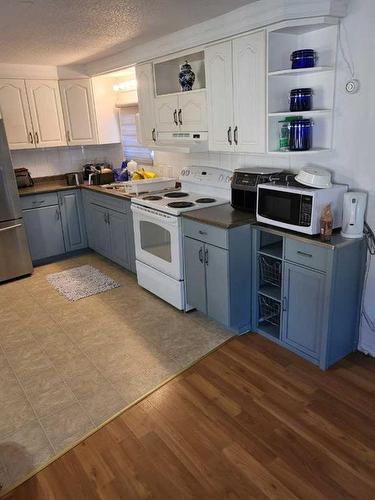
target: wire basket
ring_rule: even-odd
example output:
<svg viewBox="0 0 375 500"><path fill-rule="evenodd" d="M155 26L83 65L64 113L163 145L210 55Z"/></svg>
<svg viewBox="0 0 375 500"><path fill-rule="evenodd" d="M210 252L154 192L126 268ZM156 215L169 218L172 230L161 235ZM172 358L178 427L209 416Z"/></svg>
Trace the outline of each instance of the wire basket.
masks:
<svg viewBox="0 0 375 500"><path fill-rule="evenodd" d="M265 296L259 295L260 318L258 319L261 321L265 321L273 325L278 326L280 325L280 312L281 310L280 303L272 299Z"/></svg>
<svg viewBox="0 0 375 500"><path fill-rule="evenodd" d="M280 287L281 285L282 266L282 262L265 256L260 256L260 276L262 282L274 285Z"/></svg>

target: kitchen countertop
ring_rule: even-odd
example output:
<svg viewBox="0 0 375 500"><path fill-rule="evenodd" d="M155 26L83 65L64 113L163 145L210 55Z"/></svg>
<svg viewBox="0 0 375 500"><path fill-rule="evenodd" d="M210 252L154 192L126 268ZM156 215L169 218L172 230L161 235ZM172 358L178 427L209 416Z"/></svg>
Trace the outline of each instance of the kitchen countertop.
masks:
<svg viewBox="0 0 375 500"><path fill-rule="evenodd" d="M255 215L250 213L240 211L235 209L228 203L227 204L204 208L197 210L189 211L182 214L183 217L203 223L208 224L226 229L256 222Z"/></svg>
<svg viewBox="0 0 375 500"><path fill-rule="evenodd" d="M52 177L34 178L34 185L30 187L19 188L18 191L20 197L43 193L47 193L65 190L78 189L82 188L108 195L117 197L131 199L134 195L131 194L121 193L115 190L106 189L99 185L89 185L85 182L86 184L70 186L66 184L65 176L56 176Z"/></svg>
<svg viewBox="0 0 375 500"><path fill-rule="evenodd" d="M341 247L352 244L359 241L357 239L351 239L342 237L339 229L334 230L330 241L320 241L319 235L315 236L306 235L302 233L299 233L279 228L258 222L253 223L253 227L257 227L261 229L264 229L268 232L282 237L286 237L291 238L304 243L312 244L323 247L333 249Z"/></svg>

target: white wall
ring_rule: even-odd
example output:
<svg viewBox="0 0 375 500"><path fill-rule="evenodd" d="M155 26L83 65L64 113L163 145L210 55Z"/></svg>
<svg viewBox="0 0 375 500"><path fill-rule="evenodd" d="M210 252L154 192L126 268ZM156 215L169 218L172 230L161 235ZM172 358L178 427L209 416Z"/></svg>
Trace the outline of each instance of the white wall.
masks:
<svg viewBox="0 0 375 500"><path fill-rule="evenodd" d="M16 150L11 152L14 168L25 167L29 169L32 177L52 176L80 170L81 166L89 161L93 161L97 162L106 161L110 162L113 166L119 166L123 158L122 148L121 144L112 144L110 145L74 147L49 148L34 150Z"/></svg>

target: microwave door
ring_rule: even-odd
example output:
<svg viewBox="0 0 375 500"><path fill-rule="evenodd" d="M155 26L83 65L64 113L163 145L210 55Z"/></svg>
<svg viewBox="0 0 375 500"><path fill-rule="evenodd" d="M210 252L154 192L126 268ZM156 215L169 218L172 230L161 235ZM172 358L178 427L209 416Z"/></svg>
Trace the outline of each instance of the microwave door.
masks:
<svg viewBox="0 0 375 500"><path fill-rule="evenodd" d="M286 224L298 226L300 223L301 195L297 193L288 192L259 188L258 210L258 214L267 219L278 222L286 223Z"/></svg>

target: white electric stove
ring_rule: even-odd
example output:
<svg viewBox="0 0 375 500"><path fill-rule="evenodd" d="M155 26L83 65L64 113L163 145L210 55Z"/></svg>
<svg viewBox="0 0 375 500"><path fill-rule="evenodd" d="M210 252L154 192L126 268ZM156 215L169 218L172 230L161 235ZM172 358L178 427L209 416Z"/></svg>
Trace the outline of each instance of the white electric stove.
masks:
<svg viewBox="0 0 375 500"><path fill-rule="evenodd" d="M187 310L188 306L185 301L183 259L183 249L181 219L180 215L185 212L224 204L230 202L231 184L231 172L219 168L193 166L182 170L180 178L181 189L168 192L153 193L137 197L132 199L132 206L135 240L137 276L140 285L181 310Z"/></svg>

